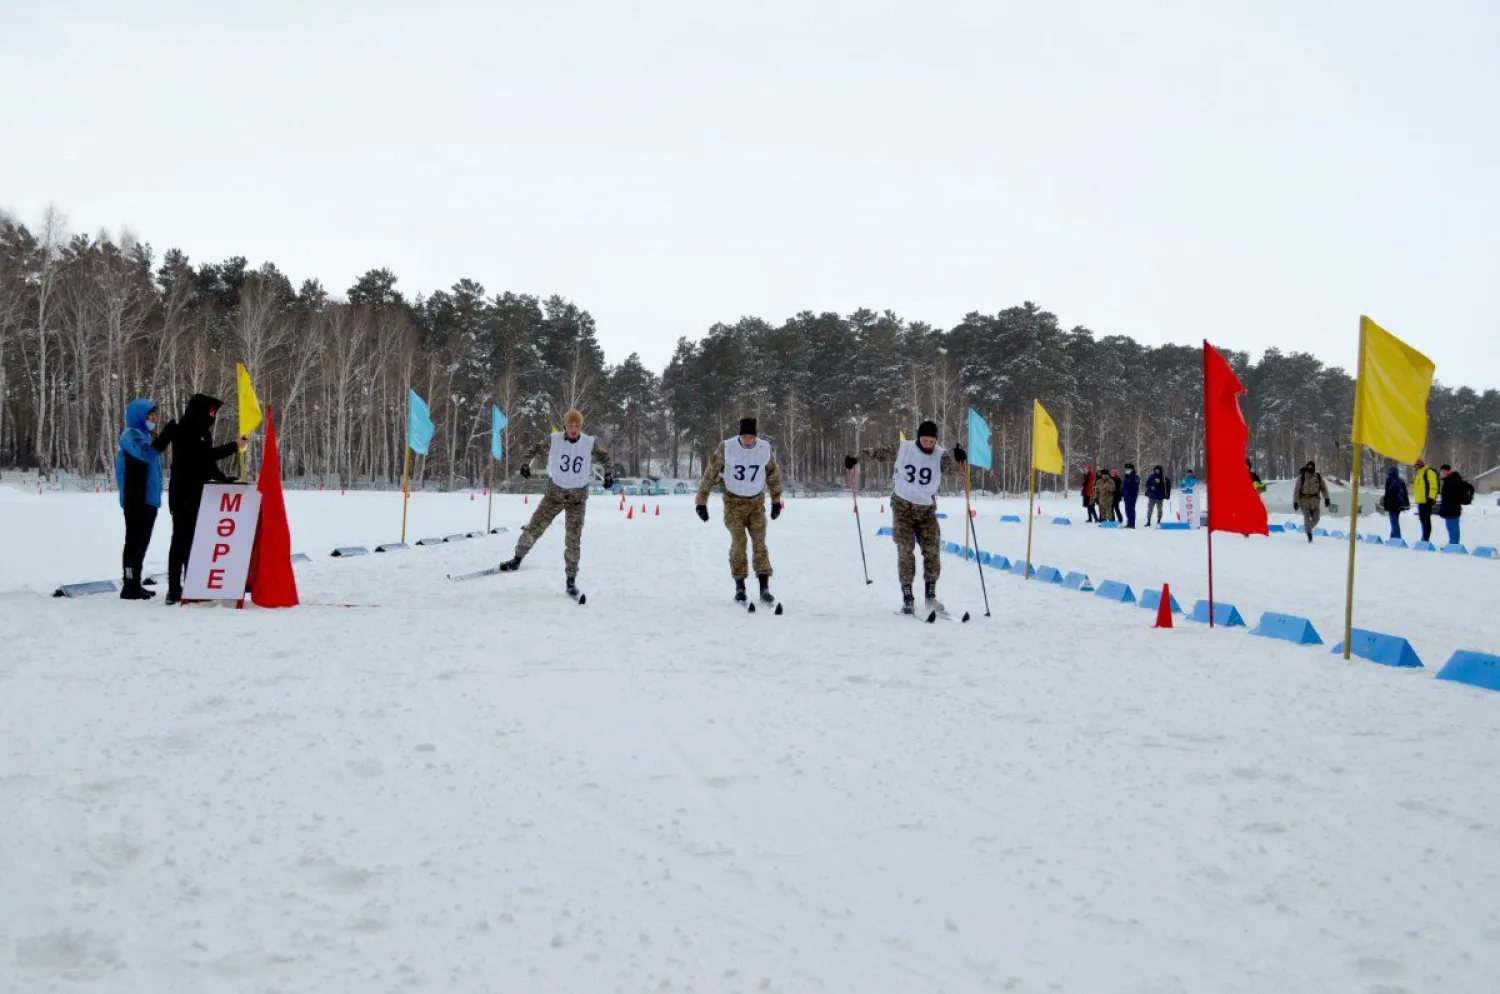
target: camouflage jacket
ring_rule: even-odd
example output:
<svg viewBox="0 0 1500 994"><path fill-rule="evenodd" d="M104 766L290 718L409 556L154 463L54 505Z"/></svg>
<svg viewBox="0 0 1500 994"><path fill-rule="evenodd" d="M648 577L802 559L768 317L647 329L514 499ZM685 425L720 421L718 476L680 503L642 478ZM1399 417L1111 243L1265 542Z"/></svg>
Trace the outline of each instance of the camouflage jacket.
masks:
<svg viewBox="0 0 1500 994"><path fill-rule="evenodd" d="M1310 474L1302 470L1294 487L1294 508L1299 509L1316 507L1320 496L1325 502L1329 500L1329 493L1323 478L1320 473L1314 472Z"/></svg>
<svg viewBox="0 0 1500 994"><path fill-rule="evenodd" d="M899 453L899 443L894 445L869 447L860 451L861 458L880 463L888 464L893 462ZM941 459L941 471L946 474L955 471L960 465L952 457L950 452L945 449Z"/></svg>
<svg viewBox="0 0 1500 994"><path fill-rule="evenodd" d="M528 449L521 457L521 465L530 468L537 458L544 458L550 453L551 439L550 435ZM613 476L613 460L607 451L601 446L596 438L594 442L592 457L593 464L600 469L606 475Z"/></svg>
<svg viewBox="0 0 1500 994"><path fill-rule="evenodd" d="M1114 479L1110 476L1105 474L1099 476L1094 485L1094 494L1097 501L1101 503L1108 501L1113 502L1116 497L1116 485Z"/></svg>
<svg viewBox="0 0 1500 994"><path fill-rule="evenodd" d="M711 490L717 485L730 498L753 500L758 498L739 498L723 488L722 477L725 463L723 445L716 446L706 468L695 498L695 505L706 505ZM773 452L770 462L766 465L765 482L773 503L782 502L783 486Z"/></svg>

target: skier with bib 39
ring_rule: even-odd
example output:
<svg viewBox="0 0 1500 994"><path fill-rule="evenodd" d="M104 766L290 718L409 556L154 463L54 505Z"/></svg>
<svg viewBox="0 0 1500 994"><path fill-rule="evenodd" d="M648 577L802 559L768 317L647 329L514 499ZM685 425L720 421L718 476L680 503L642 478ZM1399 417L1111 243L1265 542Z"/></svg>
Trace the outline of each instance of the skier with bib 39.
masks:
<svg viewBox="0 0 1500 994"><path fill-rule="evenodd" d="M966 453L961 446L955 445L951 456L937 442L937 424L929 419L919 425L917 441L903 440L895 447L876 447L864 450L860 455L877 462L894 464L892 497L893 535L898 553L898 573L903 599L902 613L913 614L915 609L912 588L915 576L915 544L919 543L922 549L926 607L929 612L944 610L936 595L936 586L941 570L941 533L937 518L936 497L943 475L966 463ZM860 458L850 454L845 460L846 468L853 470Z"/></svg>
<svg viewBox="0 0 1500 994"><path fill-rule="evenodd" d="M748 575L746 542L747 534L753 551L755 573L759 583L759 600L772 605L776 600L768 588L772 570L766 543L765 491L769 489L771 502L770 519L778 519L782 509L782 481L769 443L758 438L756 418L742 418L739 423L739 435L725 440L710 458L695 498L697 516L706 523L709 519L707 504L709 494L715 483L721 486L724 503L724 522L732 537L729 555L730 572L735 582L735 602L744 603L748 600L745 586Z"/></svg>
<svg viewBox="0 0 1500 994"><path fill-rule="evenodd" d="M564 552L566 592L577 601L582 597L575 583L581 552L581 541L593 464L596 459L604 466L603 486L607 490L613 486L612 460L607 452L599 447L594 437L583 434L583 415L575 409L566 412L563 431L553 433L547 441L539 442L522 456L520 470L522 477L530 478L532 461L546 453L549 479L545 493L519 538L512 558L500 564L501 572L514 571L560 512L565 514L565 545Z"/></svg>

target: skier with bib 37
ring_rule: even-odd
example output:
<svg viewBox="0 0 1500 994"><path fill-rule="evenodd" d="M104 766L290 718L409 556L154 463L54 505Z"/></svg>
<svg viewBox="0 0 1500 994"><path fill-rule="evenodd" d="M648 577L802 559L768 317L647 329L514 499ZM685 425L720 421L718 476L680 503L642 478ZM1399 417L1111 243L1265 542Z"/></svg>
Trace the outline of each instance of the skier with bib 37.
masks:
<svg viewBox="0 0 1500 994"><path fill-rule="evenodd" d="M565 415L563 431L553 433L548 440L536 444L522 456L520 470L521 476L530 478L532 461L546 453L549 482L543 497L521 534L511 559L500 564L501 572L514 571L560 512L565 514L565 545L564 552L566 592L576 600L581 597L576 581L581 551L581 534L583 530L593 463L597 459L604 467L603 486L607 490L613 486L612 460L592 436L583 434L583 416L576 408Z"/></svg>
<svg viewBox="0 0 1500 994"><path fill-rule="evenodd" d="M744 603L748 601L745 586L748 575L746 542L747 534L753 551L755 573L759 583L759 600L768 605L776 602L768 587L772 569L766 543L765 491L769 488L771 503L770 519L779 518L782 508L782 481L769 443L759 439L756 418L742 418L739 423L739 434L726 440L715 450L710 458L695 498L697 516L706 523L709 519L707 504L709 494L715 484L721 485L724 503L724 522L732 537L729 555L730 572L735 582L735 602Z"/></svg>
<svg viewBox="0 0 1500 994"><path fill-rule="evenodd" d="M898 573L903 599L902 613L914 614L913 584L915 576L915 544L921 544L927 610L941 613L943 609L936 595L936 585L941 572L941 533L937 518L936 497L944 473L966 463L966 453L961 446L955 445L951 456L937 442L937 424L929 419L919 425L917 441L904 440L894 447L886 446L867 449L860 454L873 461L892 464L894 468L892 497L893 535L898 553ZM845 460L846 468L853 470L860 458L850 454Z"/></svg>

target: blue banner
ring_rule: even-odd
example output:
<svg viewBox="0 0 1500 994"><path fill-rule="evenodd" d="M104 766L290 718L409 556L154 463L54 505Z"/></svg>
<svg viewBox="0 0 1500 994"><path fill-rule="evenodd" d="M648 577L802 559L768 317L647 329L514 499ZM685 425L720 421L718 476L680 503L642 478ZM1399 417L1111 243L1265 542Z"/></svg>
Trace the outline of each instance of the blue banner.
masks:
<svg viewBox="0 0 1500 994"><path fill-rule="evenodd" d="M492 405L492 431L491 450L493 459L498 462L503 460L503 430L507 423L507 418L497 405Z"/></svg>
<svg viewBox="0 0 1500 994"><path fill-rule="evenodd" d="M992 457L990 439L990 426L972 407L969 411L968 426L968 442L967 447L968 461L971 466L983 469L992 469Z"/></svg>
<svg viewBox="0 0 1500 994"><path fill-rule="evenodd" d="M428 406L414 390L409 390L408 444L413 451L424 456L428 454L428 449L435 431Z"/></svg>

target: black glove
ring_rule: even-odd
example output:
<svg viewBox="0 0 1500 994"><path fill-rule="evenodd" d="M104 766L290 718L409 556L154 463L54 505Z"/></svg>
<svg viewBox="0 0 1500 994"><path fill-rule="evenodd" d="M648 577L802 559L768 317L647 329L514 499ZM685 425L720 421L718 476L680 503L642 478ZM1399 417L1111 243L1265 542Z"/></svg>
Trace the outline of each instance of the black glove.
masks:
<svg viewBox="0 0 1500 994"><path fill-rule="evenodd" d="M520 468L520 473L522 477L527 478L531 477L531 470L529 464L523 464Z"/></svg>
<svg viewBox="0 0 1500 994"><path fill-rule="evenodd" d="M611 490L614 484L614 480L612 474L606 474L603 479L603 489L607 491Z"/></svg>
<svg viewBox="0 0 1500 994"><path fill-rule="evenodd" d="M964 448L960 445L955 445L953 451L953 458L957 463L962 464L967 463L967 454Z"/></svg>
<svg viewBox="0 0 1500 994"><path fill-rule="evenodd" d="M858 457L851 455L846 455L844 461L846 469L851 470L855 468L858 465L859 461Z"/></svg>
<svg viewBox="0 0 1500 994"><path fill-rule="evenodd" d="M704 522L709 521L709 513L707 507L704 505L697 505L695 509L698 517Z"/></svg>
<svg viewBox="0 0 1500 994"><path fill-rule="evenodd" d="M781 501L773 501L771 504L771 512L770 516L772 520L778 519L782 511L783 505Z"/></svg>
<svg viewBox="0 0 1500 994"><path fill-rule="evenodd" d="M1325 508L1331 508L1331 498L1325 498Z"/></svg>

